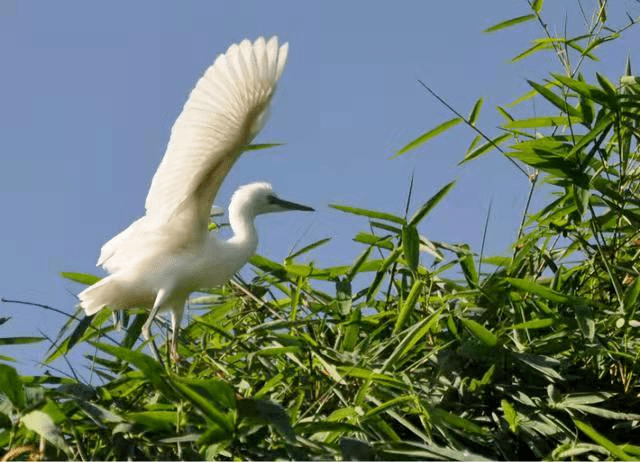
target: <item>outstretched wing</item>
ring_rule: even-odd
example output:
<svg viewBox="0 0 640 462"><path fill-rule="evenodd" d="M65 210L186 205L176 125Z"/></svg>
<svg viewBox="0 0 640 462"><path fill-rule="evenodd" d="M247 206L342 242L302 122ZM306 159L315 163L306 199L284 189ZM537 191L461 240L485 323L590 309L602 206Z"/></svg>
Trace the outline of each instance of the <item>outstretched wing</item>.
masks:
<svg viewBox="0 0 640 462"><path fill-rule="evenodd" d="M157 223L165 223L175 218L180 220L180 228L188 232L206 232L212 203L224 178L239 156L264 125L270 101L285 64L288 50L288 44L278 45L277 37L273 37L267 42L261 37L253 43L247 40L229 47L226 53L219 56L197 83L173 127L166 152L153 178L145 204L147 216Z"/></svg>

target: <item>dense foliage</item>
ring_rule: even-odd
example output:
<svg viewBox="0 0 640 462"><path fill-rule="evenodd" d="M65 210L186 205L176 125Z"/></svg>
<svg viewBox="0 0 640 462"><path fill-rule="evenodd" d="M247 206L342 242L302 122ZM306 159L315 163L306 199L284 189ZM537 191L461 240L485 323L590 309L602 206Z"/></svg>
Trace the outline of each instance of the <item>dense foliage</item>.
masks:
<svg viewBox="0 0 640 462"><path fill-rule="evenodd" d="M454 185L449 183L407 217L344 206L333 207L362 217L365 230L354 237L365 249L350 265L327 268L299 263L299 257L327 242L315 242L279 264L258 256L251 261L257 277L204 292L190 303L198 314L182 332L179 363L155 361L138 339L146 313L133 312L120 342L108 310L89 318L72 318L60 334L46 361L60 358L80 342L94 346L87 358L98 386L52 375L21 377L2 355L0 369L0 444L7 460L34 457L88 459L493 459L640 459L639 312L640 188L640 81L630 70L612 81L602 75L583 77L579 70L583 60L593 60L599 45L613 40L635 21L616 30L609 28L603 1L586 34L574 38L545 35L517 58L548 51L561 59L563 72L530 84L533 89L516 103L537 97L546 115L519 119L498 107L505 120L498 135L486 135L475 127L483 100L477 102L468 118L459 114L408 144L399 154L417 147L456 124L463 122L478 133L464 157L464 163L490 152L503 154L528 176L532 191L543 182L552 193L550 202L537 211L525 210L519 235L509 256L483 257L466 245L430 241L418 233L418 225ZM529 14L494 25L491 32L537 20L546 34L540 0L531 2ZM67 273L68 278L92 284L92 276ZM39 340L4 338L0 344Z"/></svg>

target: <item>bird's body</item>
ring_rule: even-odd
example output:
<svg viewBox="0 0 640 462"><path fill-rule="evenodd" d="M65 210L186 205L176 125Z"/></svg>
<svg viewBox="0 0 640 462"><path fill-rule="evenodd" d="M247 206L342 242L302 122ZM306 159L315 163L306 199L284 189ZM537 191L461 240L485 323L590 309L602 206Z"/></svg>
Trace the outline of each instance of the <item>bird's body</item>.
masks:
<svg viewBox="0 0 640 462"><path fill-rule="evenodd" d="M287 44L278 47L276 37L266 42L261 38L252 44L246 40L238 45L232 45L225 54L220 55L199 81L174 125L165 155L153 179L146 203L146 214L104 245L98 263L111 274L80 293L79 298L87 315L94 314L106 306L118 310L140 307L150 308L151 312L142 332L148 338L151 323L157 312L170 311L172 316L172 352L175 353L176 336L186 301L190 293L198 289L217 286L226 282L243 266L256 251L258 240L254 219L258 214L289 210L313 210L307 207L278 199L268 183L255 183L242 187L235 192L229 207L229 220L234 236L225 241L208 231L209 216L213 200L226 174L264 124L269 104L286 60Z"/></svg>

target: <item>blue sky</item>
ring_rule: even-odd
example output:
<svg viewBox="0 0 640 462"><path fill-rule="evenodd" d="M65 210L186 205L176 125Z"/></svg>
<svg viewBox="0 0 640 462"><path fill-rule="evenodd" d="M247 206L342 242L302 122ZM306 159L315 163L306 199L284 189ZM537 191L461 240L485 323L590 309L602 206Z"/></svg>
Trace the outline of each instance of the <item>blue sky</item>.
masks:
<svg viewBox="0 0 640 462"><path fill-rule="evenodd" d="M541 80L550 71L562 71L549 53L511 65L507 62L541 34L537 22L492 35L480 32L501 20L528 13L526 0L460 1L240 1L236 2L76 1L37 2L4 0L0 4L0 214L0 296L50 305L72 313L81 287L57 276L60 271L102 273L94 266L102 244L143 213L145 194L167 143L170 128L198 77L228 45L246 38L275 35L290 43L289 60L273 103L270 121L256 142L285 142L283 147L247 155L238 162L224 184L216 204L226 207L234 188L252 181L269 180L282 197L316 207L316 214L280 214L259 218L260 254L281 262L296 243L300 246L328 236L333 241L305 258L321 265L348 264L363 250L350 240L367 222L326 207L333 202L402 214L411 173L415 171L414 206L421 204L451 179L459 180L455 189L423 223L420 232L434 240L468 243L479 251L488 203L494 201L487 239L488 253L505 254L516 233L529 185L527 179L496 153L463 167L456 167L474 134L463 125L401 158L389 159L399 147L452 116L416 82L420 78L466 115L478 97L486 97L478 126L494 135L500 120L493 107L507 104L528 89L525 78ZM0 328L0 337L38 334L39 329L53 338L64 321L59 315L24 306L0 304L0 315L13 317ZM616 80L640 39L637 29L601 53L606 59L584 68L589 79L595 69ZM566 10L569 32L585 29L575 0L546 3L543 12L552 33L562 34ZM47 344L38 347L5 349L0 354L19 356L21 371L43 371L34 367ZM616 0L611 25L621 25L625 9L637 18L640 8L636 0ZM535 107L529 102L515 112L533 114ZM589 14L595 1L583 0Z"/></svg>

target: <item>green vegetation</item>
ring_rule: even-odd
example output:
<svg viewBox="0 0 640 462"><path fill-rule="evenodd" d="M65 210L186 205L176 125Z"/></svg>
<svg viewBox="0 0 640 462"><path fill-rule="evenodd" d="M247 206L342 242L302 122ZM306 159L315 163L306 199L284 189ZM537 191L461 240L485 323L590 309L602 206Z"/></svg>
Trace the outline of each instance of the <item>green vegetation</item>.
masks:
<svg viewBox="0 0 640 462"><path fill-rule="evenodd" d="M362 217L363 232L354 237L364 250L350 265L326 268L298 262L298 257L323 245L327 240L312 243L280 264L256 255L251 262L257 275L250 283L235 282L191 301L193 307L202 308L183 331L179 346L180 362L160 364L147 355L148 349L137 341L146 313L133 311L121 343L112 341L111 314L105 310L91 319L71 319L48 354L47 362L59 358L80 342L94 346L87 358L98 386L56 376L23 377L8 364L0 364L0 447L8 459L34 457L88 459L475 459L640 459L640 332L638 256L640 252L640 83L628 64L625 76L582 76L579 66L635 22L612 29L603 4L586 33L577 37L548 36L540 0L536 0L523 15L487 29L495 34L529 21L539 21L545 35L515 59L542 52L559 57L563 69L540 82L529 81L532 90L515 103L537 98L539 114L526 119L512 116L509 108L497 108L506 120L497 134L485 134L475 128L483 100L475 104L468 118L459 114L399 149L399 156L461 122L477 132L461 163L488 153L505 156L528 176L532 191L544 182L552 199L538 211L527 210L510 256L482 257L466 245L430 241L418 233L419 223L454 186L451 182L405 217L348 206L333 207ZM87 284L96 280L90 276L66 272L68 278ZM0 338L0 345L41 340Z"/></svg>

